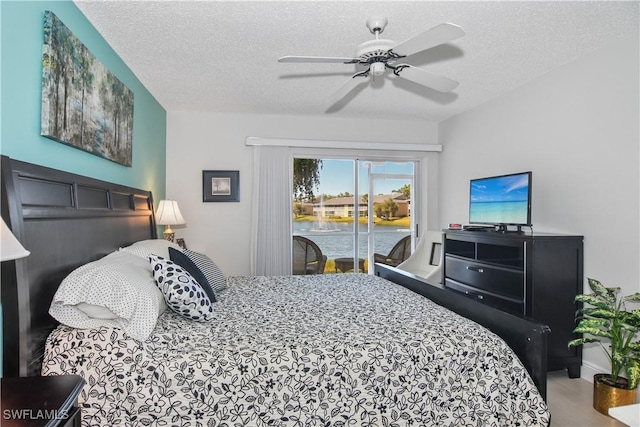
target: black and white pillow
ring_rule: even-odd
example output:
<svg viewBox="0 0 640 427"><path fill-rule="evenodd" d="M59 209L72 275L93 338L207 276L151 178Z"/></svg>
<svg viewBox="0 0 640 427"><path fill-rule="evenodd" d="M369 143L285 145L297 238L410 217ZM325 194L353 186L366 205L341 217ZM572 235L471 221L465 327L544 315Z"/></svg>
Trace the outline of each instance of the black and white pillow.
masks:
<svg viewBox="0 0 640 427"><path fill-rule="evenodd" d="M207 294L212 302L216 302L217 298L214 290L207 278L197 265L180 250L177 250L173 248L169 248L169 254L171 261L183 268L190 273L193 278L197 281Z"/></svg>
<svg viewBox="0 0 640 427"><path fill-rule="evenodd" d="M216 294L221 291L227 288L227 282L226 278L222 272L214 262L209 257L204 254L185 249L182 251L198 268L205 276Z"/></svg>
<svg viewBox="0 0 640 427"><path fill-rule="evenodd" d="M212 320L214 316L213 305L206 293L197 281L184 269L170 260L152 254L149 258L153 271L153 275L157 285L163 294L167 306L177 313L187 318L195 321L204 322Z"/></svg>

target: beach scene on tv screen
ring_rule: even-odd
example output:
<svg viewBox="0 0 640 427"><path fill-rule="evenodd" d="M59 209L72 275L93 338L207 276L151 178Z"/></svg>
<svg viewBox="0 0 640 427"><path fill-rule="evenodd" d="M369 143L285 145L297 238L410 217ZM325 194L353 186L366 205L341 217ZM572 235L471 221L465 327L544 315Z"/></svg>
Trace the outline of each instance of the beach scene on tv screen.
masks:
<svg viewBox="0 0 640 427"><path fill-rule="evenodd" d="M527 219L529 184L528 174L515 175L475 180L471 181L469 221L473 223L527 224Z"/></svg>

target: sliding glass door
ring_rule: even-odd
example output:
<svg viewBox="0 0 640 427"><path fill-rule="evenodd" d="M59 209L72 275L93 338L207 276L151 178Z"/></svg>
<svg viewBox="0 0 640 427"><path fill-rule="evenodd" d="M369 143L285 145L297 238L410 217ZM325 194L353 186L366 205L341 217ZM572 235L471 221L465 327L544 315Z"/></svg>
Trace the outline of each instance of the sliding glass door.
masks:
<svg viewBox="0 0 640 427"><path fill-rule="evenodd" d="M368 229L371 230L368 236L368 247L374 248L369 255L369 263L380 262L390 265L396 266L406 259L412 251L413 247L412 230L416 229L412 221L414 217L411 211L412 191L414 187L414 162L406 163L382 162L364 162L364 166L369 168L369 193L374 195L369 201L369 208L374 213L368 217Z"/></svg>
<svg viewBox="0 0 640 427"><path fill-rule="evenodd" d="M393 263L407 257L412 247L412 232L415 228L411 202L414 189L415 162L370 161L359 159L342 159L325 158L321 159L294 159L294 169L300 176L294 176L293 219L294 251L294 274L365 272L373 273L373 261ZM409 249L394 255L392 249L402 243ZM312 185L300 185L301 181Z"/></svg>

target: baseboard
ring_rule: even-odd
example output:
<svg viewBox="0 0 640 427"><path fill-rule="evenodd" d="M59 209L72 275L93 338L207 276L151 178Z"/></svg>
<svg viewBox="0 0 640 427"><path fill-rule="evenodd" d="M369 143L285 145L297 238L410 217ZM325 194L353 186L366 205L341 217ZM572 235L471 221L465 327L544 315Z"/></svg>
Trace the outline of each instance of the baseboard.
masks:
<svg viewBox="0 0 640 427"><path fill-rule="evenodd" d="M604 368L595 365L588 362L583 362L581 368L581 378L586 380L592 383L594 375L601 373L608 372L608 370Z"/></svg>

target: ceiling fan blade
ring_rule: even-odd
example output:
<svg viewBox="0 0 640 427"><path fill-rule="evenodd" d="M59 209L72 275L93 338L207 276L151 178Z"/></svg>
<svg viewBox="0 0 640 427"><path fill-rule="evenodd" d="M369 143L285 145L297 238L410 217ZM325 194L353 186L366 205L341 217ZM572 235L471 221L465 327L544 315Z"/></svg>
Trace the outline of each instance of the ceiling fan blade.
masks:
<svg viewBox="0 0 640 427"><path fill-rule="evenodd" d="M432 74L422 69L406 64L401 64L396 66L393 73L397 76L440 92L449 92L455 89L459 84L458 82L445 77Z"/></svg>
<svg viewBox="0 0 640 427"><path fill-rule="evenodd" d="M347 63L358 63L358 58L338 57L327 57L305 56L285 56L278 59L278 62L287 63Z"/></svg>
<svg viewBox="0 0 640 427"><path fill-rule="evenodd" d="M362 73L356 73L344 84L329 96L327 100L327 104L331 107L350 92L356 88L360 84L368 82L368 74Z"/></svg>
<svg viewBox="0 0 640 427"><path fill-rule="evenodd" d="M401 43L390 49L397 54L403 56L409 56L422 51L453 40L463 36L465 32L461 27L454 24L447 23L443 23Z"/></svg>

